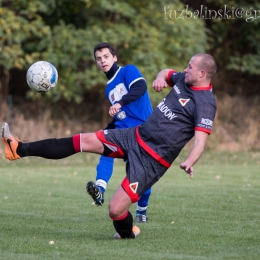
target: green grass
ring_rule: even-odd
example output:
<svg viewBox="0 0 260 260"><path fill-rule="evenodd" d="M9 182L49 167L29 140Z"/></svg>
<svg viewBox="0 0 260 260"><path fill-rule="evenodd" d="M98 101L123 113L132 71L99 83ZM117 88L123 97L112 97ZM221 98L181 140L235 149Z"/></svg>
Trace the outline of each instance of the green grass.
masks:
<svg viewBox="0 0 260 260"><path fill-rule="evenodd" d="M115 232L107 210L109 200L125 175L125 165L120 161L116 161L114 174L109 184L105 199L105 205L99 208L93 205L90 197L86 194L85 187L86 181L95 179L95 165L99 156L82 154L73 156L67 159L56 161L51 161L35 158L26 158L13 162L9 162L0 157L0 258L5 260L10 259L93 259L193 259L235 259L260 259L260 152L230 154L226 153L216 154L207 151L195 167L195 177L191 180L178 166L184 155L180 156L164 176L153 188L148 211L149 223L139 225L142 234L135 240L114 240L112 237ZM134 204L130 210L134 215L135 209ZM54 241L54 245L49 245L49 241Z"/></svg>

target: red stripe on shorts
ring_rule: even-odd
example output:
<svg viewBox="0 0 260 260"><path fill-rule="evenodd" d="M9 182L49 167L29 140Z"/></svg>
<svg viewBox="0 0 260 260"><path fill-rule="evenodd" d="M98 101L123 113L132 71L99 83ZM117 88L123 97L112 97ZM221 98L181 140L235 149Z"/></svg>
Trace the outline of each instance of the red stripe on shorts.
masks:
<svg viewBox="0 0 260 260"><path fill-rule="evenodd" d="M118 146L112 143L107 141L105 137L104 132L103 130L98 130L100 131L95 132L96 135L99 140L103 143L109 145L107 146L109 149L109 146L113 147L116 151L113 151L111 148L111 152L109 156L107 157L119 158L123 158L125 155L122 149Z"/></svg>
<svg viewBox="0 0 260 260"><path fill-rule="evenodd" d="M130 187L130 183L128 179L126 178L128 177L125 177L121 184L121 185L126 192L129 196L133 203L137 202L140 199L138 194L134 192L133 191Z"/></svg>
<svg viewBox="0 0 260 260"><path fill-rule="evenodd" d="M168 168L172 165L166 161L159 155L148 146L141 138L138 131L138 127L136 127L136 138L139 145L150 155L156 160L161 163L164 167Z"/></svg>

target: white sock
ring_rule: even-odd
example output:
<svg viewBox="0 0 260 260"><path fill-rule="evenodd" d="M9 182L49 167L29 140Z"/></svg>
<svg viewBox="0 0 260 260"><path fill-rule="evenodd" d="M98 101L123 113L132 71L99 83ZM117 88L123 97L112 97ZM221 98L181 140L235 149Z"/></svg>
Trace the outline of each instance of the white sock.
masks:
<svg viewBox="0 0 260 260"><path fill-rule="evenodd" d="M147 206L145 207L140 207L137 202L136 209L138 211L146 211L147 210Z"/></svg>
<svg viewBox="0 0 260 260"><path fill-rule="evenodd" d="M96 185L101 187L105 190L106 190L107 184L107 182L103 181L105 180L99 179L97 180L96 181Z"/></svg>

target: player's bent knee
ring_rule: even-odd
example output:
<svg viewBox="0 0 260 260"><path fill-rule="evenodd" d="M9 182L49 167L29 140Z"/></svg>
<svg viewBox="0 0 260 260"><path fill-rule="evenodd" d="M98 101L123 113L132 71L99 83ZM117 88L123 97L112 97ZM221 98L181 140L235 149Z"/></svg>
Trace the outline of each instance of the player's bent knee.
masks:
<svg viewBox="0 0 260 260"><path fill-rule="evenodd" d="M125 204L121 202L122 203L118 203L110 202L109 207L109 214L110 218L115 219L115 218L119 218L125 214L128 210L128 206Z"/></svg>
<svg viewBox="0 0 260 260"><path fill-rule="evenodd" d="M119 209L121 208L115 205L114 207L113 204L110 203L109 206L109 214L110 218L115 219L113 218L118 218L122 215L122 211Z"/></svg>

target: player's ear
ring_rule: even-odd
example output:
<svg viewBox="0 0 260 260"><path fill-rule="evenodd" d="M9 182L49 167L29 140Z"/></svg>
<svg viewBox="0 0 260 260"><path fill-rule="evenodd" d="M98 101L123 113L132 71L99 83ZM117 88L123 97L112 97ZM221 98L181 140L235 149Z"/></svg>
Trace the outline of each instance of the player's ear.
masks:
<svg viewBox="0 0 260 260"><path fill-rule="evenodd" d="M200 78L202 78L206 77L206 71L205 70L201 70L200 73Z"/></svg>
<svg viewBox="0 0 260 260"><path fill-rule="evenodd" d="M117 62L117 57L118 56L114 55L114 62Z"/></svg>

